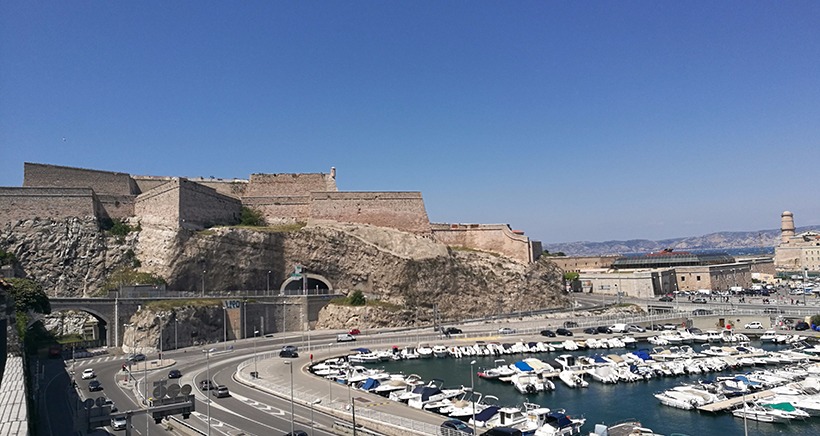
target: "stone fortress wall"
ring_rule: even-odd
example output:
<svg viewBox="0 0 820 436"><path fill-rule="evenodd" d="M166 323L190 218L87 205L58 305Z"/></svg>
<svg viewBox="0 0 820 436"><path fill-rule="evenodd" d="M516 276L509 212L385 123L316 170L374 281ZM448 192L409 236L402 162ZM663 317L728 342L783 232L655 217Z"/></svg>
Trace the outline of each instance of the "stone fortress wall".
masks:
<svg viewBox="0 0 820 436"><path fill-rule="evenodd" d="M24 187L0 188L0 225L36 217L58 219L76 216L92 216L98 219L135 217L144 225L170 229L185 228L195 230L217 225L238 224L243 206L259 210L269 224L321 221L336 221L380 226L432 237L445 244L499 253L524 263L534 261L541 252L540 242L534 241L504 225L430 224L421 192L339 192L336 183L336 171L333 167L329 173L289 174L252 174L249 180L238 179L188 178L161 176L133 176L123 173L32 163L25 163Z"/></svg>
<svg viewBox="0 0 820 436"><path fill-rule="evenodd" d="M524 263L532 262L537 259L542 251L540 241L532 241L521 232L512 230L509 225L503 224L432 224L431 228L435 239L447 245L465 247L504 254Z"/></svg>

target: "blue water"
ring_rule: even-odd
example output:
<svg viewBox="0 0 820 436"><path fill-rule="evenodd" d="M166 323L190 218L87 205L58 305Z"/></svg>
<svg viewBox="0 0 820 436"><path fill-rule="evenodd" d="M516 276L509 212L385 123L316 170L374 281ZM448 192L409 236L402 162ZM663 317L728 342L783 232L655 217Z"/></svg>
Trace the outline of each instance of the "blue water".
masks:
<svg viewBox="0 0 820 436"><path fill-rule="evenodd" d="M585 434L593 429L595 423L612 423L626 419L635 418L656 432L667 435L678 433L695 436L720 435L744 435L743 419L737 418L726 412L720 412L716 414L681 410L662 405L651 395L678 385L738 372L737 371L674 377L657 377L645 382L609 384L603 384L590 380L588 389L570 389L557 378L553 380L556 386L555 391L530 395L523 395L517 392L511 384L495 380L485 380L473 375L475 390L483 394L497 396L501 405L519 405L524 402L536 403L554 409L562 408L571 416L584 416L587 420L583 429ZM392 373L418 374L425 380L436 378L444 380L445 387L471 386L471 360L477 361L473 369L494 367L494 357L470 357L461 359L437 358L390 362L368 366L381 367ZM820 435L820 417L786 424L759 423L747 419L748 435L775 435L784 434L807 435ZM558 367L553 359L563 352L503 356L508 364L527 357L535 357ZM589 350L570 353L577 355L591 355L602 350ZM627 350L612 350L608 352L623 353Z"/></svg>

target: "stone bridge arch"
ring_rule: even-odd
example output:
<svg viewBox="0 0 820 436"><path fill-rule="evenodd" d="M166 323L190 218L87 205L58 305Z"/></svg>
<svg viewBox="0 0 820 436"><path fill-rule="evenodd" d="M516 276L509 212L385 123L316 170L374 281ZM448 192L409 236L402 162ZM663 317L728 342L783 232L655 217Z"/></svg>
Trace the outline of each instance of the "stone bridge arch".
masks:
<svg viewBox="0 0 820 436"><path fill-rule="evenodd" d="M110 345L110 336L109 331L112 320L110 315L105 311L98 310L100 308L88 307L87 305L75 304L56 305L52 304L51 316L59 316L60 312L72 311L91 315L96 321L96 327L91 327L92 339L86 339L93 341L98 341L100 345ZM88 331L83 331L81 336L87 337Z"/></svg>
<svg viewBox="0 0 820 436"><path fill-rule="evenodd" d="M290 277L284 281L280 287L280 295L302 295L304 290L308 294L328 294L333 288L329 280L321 275L310 273L302 273L300 277Z"/></svg>

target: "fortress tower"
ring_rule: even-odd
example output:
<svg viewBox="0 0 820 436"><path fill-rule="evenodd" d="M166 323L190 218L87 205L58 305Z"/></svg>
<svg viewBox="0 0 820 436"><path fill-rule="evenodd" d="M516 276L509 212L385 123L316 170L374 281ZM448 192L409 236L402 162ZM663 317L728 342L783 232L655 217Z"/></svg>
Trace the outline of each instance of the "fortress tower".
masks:
<svg viewBox="0 0 820 436"><path fill-rule="evenodd" d="M784 211L781 215L781 243L788 243L791 238L795 236L795 229L794 220L792 212L788 211Z"/></svg>

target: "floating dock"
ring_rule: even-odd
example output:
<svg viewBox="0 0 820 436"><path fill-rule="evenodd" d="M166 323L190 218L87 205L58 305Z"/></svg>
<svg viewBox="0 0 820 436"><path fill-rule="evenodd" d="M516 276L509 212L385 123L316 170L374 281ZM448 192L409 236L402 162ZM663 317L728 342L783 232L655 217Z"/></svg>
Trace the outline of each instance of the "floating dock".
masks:
<svg viewBox="0 0 820 436"><path fill-rule="evenodd" d="M724 411L724 410L736 408L740 406L746 401L750 401L769 398L777 395L771 390L766 390L748 394L744 396L735 397L725 400L697 407L698 411L713 412Z"/></svg>

